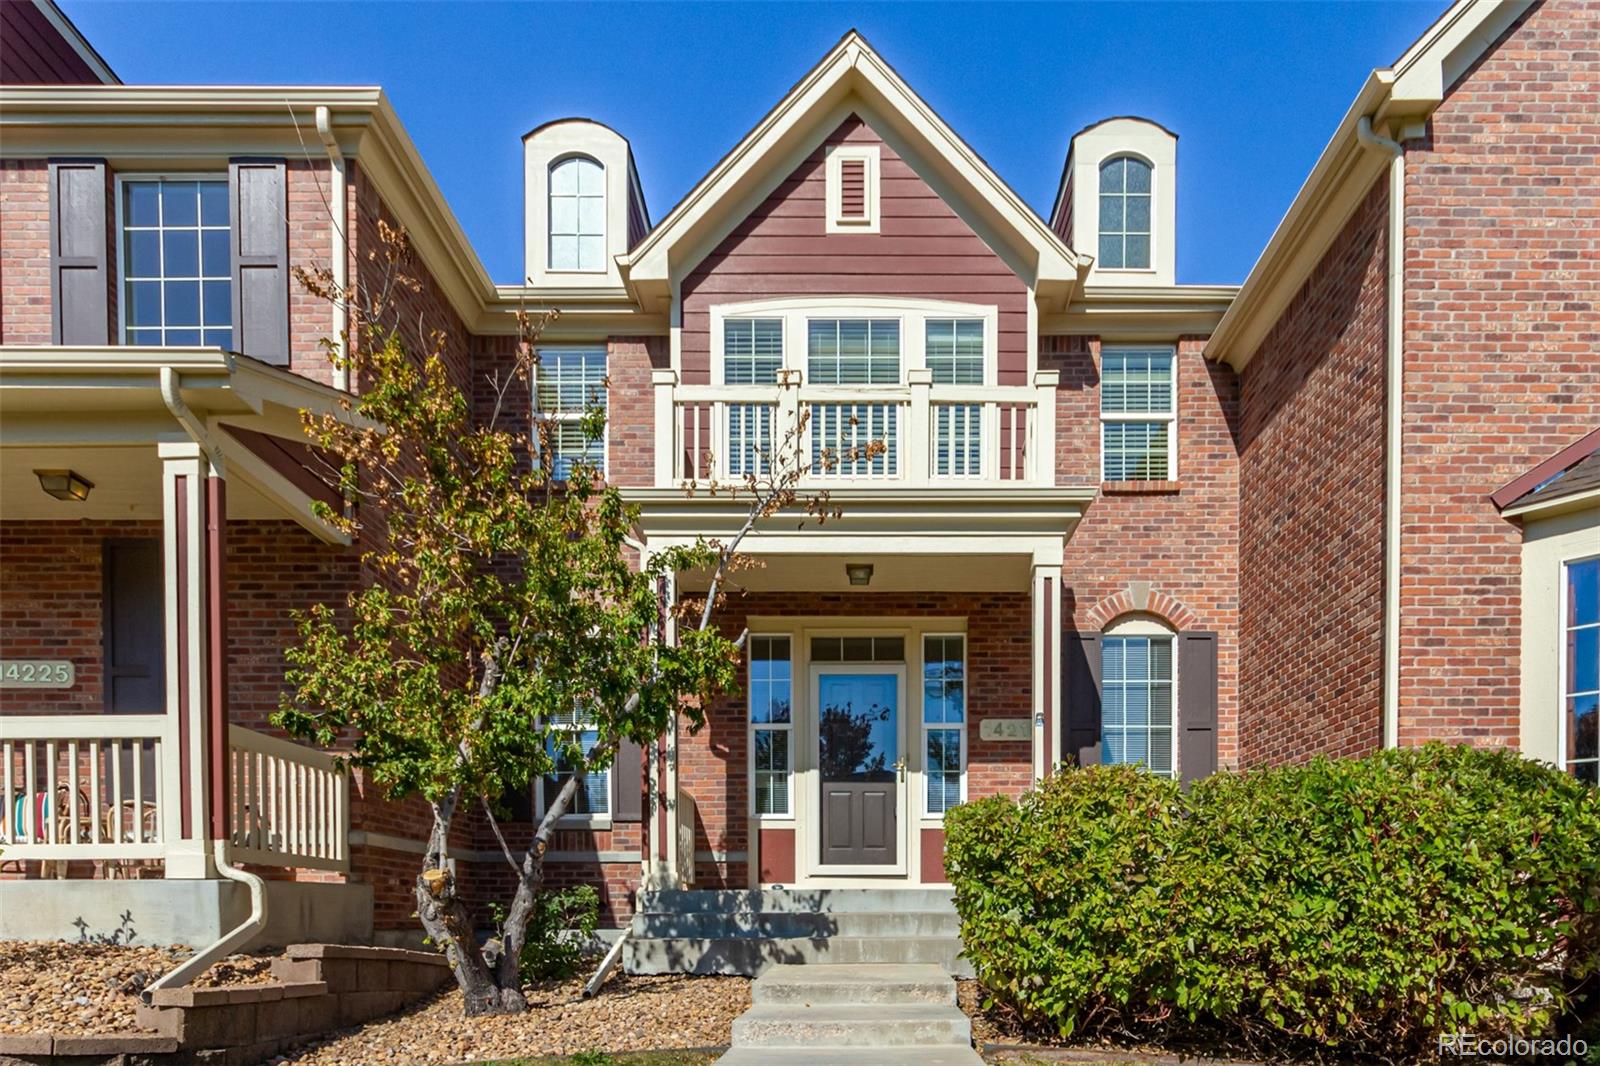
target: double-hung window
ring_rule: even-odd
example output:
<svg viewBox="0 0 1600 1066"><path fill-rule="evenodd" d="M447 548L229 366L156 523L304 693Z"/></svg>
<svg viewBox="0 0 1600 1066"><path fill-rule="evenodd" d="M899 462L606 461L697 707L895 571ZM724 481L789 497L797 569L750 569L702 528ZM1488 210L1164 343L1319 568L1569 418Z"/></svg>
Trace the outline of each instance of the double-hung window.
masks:
<svg viewBox="0 0 1600 1066"><path fill-rule="evenodd" d="M574 711L552 721L547 746L556 771L543 779L542 808L547 809L557 796L582 756L587 756L598 741L598 734L587 715ZM610 767L605 770L589 772L583 775L567 812L568 816L594 818L610 816Z"/></svg>
<svg viewBox="0 0 1600 1066"><path fill-rule="evenodd" d="M1102 762L1106 764L1140 764L1153 773L1169 777L1175 774L1174 754L1176 731L1174 708L1173 636L1133 635L1106 635L1102 642Z"/></svg>
<svg viewBox="0 0 1600 1066"><path fill-rule="evenodd" d="M976 319L927 319L925 329L925 359L934 385L982 385L985 378L984 321ZM976 477L982 475L982 406L975 403L937 403L932 408L934 435L934 474L946 477Z"/></svg>
<svg viewBox="0 0 1600 1066"><path fill-rule="evenodd" d="M1177 423L1174 351L1170 348L1107 348L1102 351L1101 390L1102 450L1102 480L1109 481L1170 480L1175 478Z"/></svg>
<svg viewBox="0 0 1600 1066"><path fill-rule="evenodd" d="M233 347L231 258L228 182L222 179L128 179L121 181L121 241L123 317L125 342L131 345L181 345Z"/></svg>
<svg viewBox="0 0 1600 1066"><path fill-rule="evenodd" d="M585 430L584 417L592 408L604 412L607 406L606 355L604 348L541 348L538 353L536 380L537 417L549 424L541 439L551 452L550 470L553 477L561 481L570 477L574 464L582 460L600 474L604 474L605 458L604 433L591 440Z"/></svg>
<svg viewBox="0 0 1600 1066"><path fill-rule="evenodd" d="M1563 721L1562 726L1564 767L1589 784L1600 784L1600 741L1597 737L1597 727L1600 723L1600 555L1564 563L1562 671Z"/></svg>
<svg viewBox="0 0 1600 1066"><path fill-rule="evenodd" d="M893 477L899 474L899 402L826 401L810 405L810 429L813 472L849 477ZM807 326L807 381L813 385L861 385L900 384L901 378L901 340L899 319L811 319Z"/></svg>
<svg viewBox="0 0 1600 1066"><path fill-rule="evenodd" d="M791 639L786 636L755 636L750 638L750 652L748 697L751 734L752 787L755 814L776 817L792 817L790 780L793 744Z"/></svg>
<svg viewBox="0 0 1600 1066"><path fill-rule="evenodd" d="M723 383L729 385L772 385L777 383L783 364L783 344L784 322L782 318L725 319L723 333ZM728 473L733 476L767 473L770 468L776 407L771 402L734 403L727 404L728 440Z"/></svg>
<svg viewBox="0 0 1600 1066"><path fill-rule="evenodd" d="M922 730L926 789L924 813L930 816L942 816L944 812L962 802L964 789L965 749L965 702L964 637L960 635L927 635L923 642Z"/></svg>

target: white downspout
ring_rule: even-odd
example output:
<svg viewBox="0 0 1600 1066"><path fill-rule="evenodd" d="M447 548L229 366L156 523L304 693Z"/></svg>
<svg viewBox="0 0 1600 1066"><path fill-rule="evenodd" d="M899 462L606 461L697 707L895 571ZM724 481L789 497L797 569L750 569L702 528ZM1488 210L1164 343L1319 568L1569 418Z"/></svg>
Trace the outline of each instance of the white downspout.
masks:
<svg viewBox="0 0 1600 1066"><path fill-rule="evenodd" d="M154 992L160 989L183 987L206 970L214 962L249 944L265 928L267 919L267 899L264 882L260 877L230 865L227 852L229 841L216 839L213 843L213 856L217 871L225 878L246 884L250 890L251 913L242 923L168 973L146 987L140 994L146 1006L152 1002Z"/></svg>
<svg viewBox="0 0 1600 1066"><path fill-rule="evenodd" d="M1369 116L1360 117L1356 130L1359 141L1365 146L1386 152L1390 156L1386 291L1385 440L1383 618L1382 742L1385 749L1399 746L1399 690L1401 542L1401 496L1403 391L1405 183L1405 147L1399 142L1375 133Z"/></svg>
<svg viewBox="0 0 1600 1066"><path fill-rule="evenodd" d="M333 387L341 391L349 391L348 349L346 333L348 326L348 250L345 230L348 216L347 199L346 162L331 128L331 113L329 107L320 105L315 110L316 129L326 148L330 162L330 238L332 279L337 292L333 307L333 332L338 361L333 373Z"/></svg>

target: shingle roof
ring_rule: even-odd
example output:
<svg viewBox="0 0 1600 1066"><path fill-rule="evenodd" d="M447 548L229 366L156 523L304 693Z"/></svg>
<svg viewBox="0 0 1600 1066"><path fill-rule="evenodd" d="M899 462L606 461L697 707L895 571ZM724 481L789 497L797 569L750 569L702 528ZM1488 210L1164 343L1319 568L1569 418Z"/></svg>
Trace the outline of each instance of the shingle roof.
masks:
<svg viewBox="0 0 1600 1066"><path fill-rule="evenodd" d="M1519 507L1546 502L1590 490L1600 489L1600 451L1595 451L1579 461L1513 501L1511 506Z"/></svg>

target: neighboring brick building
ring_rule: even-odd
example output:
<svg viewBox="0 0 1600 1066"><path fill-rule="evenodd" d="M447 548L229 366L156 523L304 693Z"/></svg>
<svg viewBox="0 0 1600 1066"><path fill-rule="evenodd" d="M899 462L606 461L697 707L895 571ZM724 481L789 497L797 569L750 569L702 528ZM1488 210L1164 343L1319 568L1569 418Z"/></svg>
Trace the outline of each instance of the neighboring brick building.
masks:
<svg viewBox="0 0 1600 1066"><path fill-rule="evenodd" d="M298 430L297 408L331 409L354 387L328 357L341 312L291 283L291 266L337 266L373 285L381 221L409 234L419 283L397 315L414 344L438 331L455 381L485 418L514 351L518 307L558 307L538 369L556 419L605 381L609 432L591 456L638 507L644 553L729 530L740 505L681 485L750 471L803 408L811 421L801 457L845 514L821 529L762 528L720 625L751 634L745 691L716 702L699 733L676 732L593 783L549 853L550 882L598 884L609 923L629 915L638 885L841 887L943 885L943 810L972 797L1023 792L1062 761L1129 761L1175 777L1436 738L1512 745L1593 775L1588 558L1599 554L1589 449L1568 447L1600 423L1596 335L1595 4L1459 1L1395 67L1375 73L1243 289L1175 283L1177 136L1149 119L1111 118L1075 134L1048 219L1024 204L856 33L847 34L663 220L650 220L629 142L595 121L561 119L525 135L525 283L492 285L380 90L22 84L0 88L0 659L29 671L28 686L0 689L11 798L56 796L47 774L95 753L81 799L114 841L46 841L5 823L11 876L36 877L58 858L75 879L108 862L163 863L167 881L213 885L209 841L227 837L235 859L271 872L291 914L337 914L340 936L414 936L411 891L429 818L419 802L392 803L271 733L293 607L339 598L368 579L354 546L313 518L310 501L328 496ZM451 851L470 893L487 900L510 877L487 826L467 821ZM258 765L272 759L310 783L292 812ZM829 470L819 453L881 439L884 455ZM524 840L543 806L538 788L506 832ZM1403 202L1403 272L1388 271ZM1404 142L1403 184L1383 144ZM649 824L651 781L666 812Z"/></svg>

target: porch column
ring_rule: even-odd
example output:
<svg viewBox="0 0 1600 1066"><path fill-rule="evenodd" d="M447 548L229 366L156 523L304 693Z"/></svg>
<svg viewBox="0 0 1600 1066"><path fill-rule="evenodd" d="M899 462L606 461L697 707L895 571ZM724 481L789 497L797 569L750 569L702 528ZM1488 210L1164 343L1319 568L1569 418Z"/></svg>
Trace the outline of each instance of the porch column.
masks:
<svg viewBox="0 0 1600 1066"><path fill-rule="evenodd" d="M1062 568L1059 558L1041 558L1036 554L1032 570L1031 593L1032 606L1033 724L1033 767L1035 783L1042 781L1060 760L1060 736L1061 688L1060 677L1061 647L1060 593Z"/></svg>
<svg viewBox="0 0 1600 1066"><path fill-rule="evenodd" d="M674 709L665 738L665 770L663 788L666 815L664 833L665 853L663 887L681 888L679 844L679 810L678 795L679 783L678 760L678 712ZM665 576L665 638L668 645L675 645L677 640L677 626L675 614L677 604L676 573L669 572ZM692 864L692 853L687 860Z"/></svg>
<svg viewBox="0 0 1600 1066"><path fill-rule="evenodd" d="M196 443L162 443L158 450L163 463L164 631L168 728L164 741L160 808L168 878L202 878L215 876L210 841L226 833L226 758L227 752L225 610L225 484L221 472Z"/></svg>

